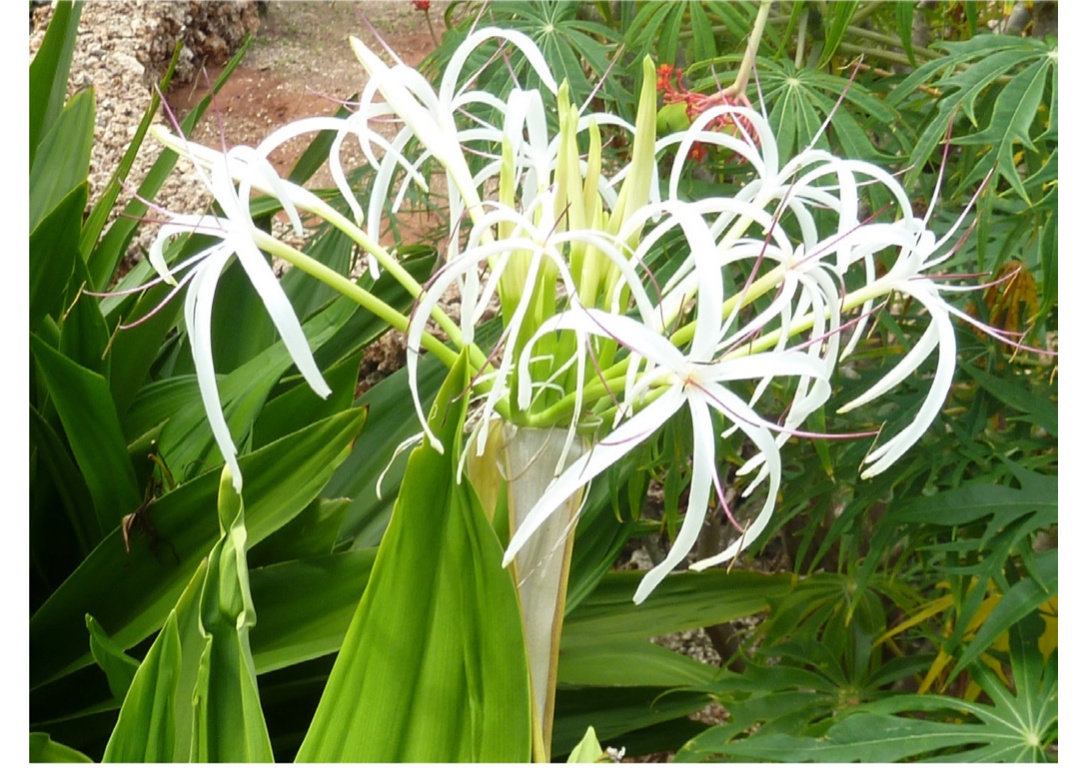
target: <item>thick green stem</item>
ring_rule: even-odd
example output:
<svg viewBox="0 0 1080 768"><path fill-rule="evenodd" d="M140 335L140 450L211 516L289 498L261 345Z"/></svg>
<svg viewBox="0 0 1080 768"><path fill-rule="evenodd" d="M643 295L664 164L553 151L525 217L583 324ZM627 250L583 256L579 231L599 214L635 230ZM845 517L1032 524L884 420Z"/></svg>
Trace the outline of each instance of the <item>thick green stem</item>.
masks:
<svg viewBox="0 0 1080 768"><path fill-rule="evenodd" d="M351 299L399 331L407 332L410 323L409 318L354 282L318 261L266 233L258 231L254 242L263 250L274 255L327 285L339 293ZM436 356L448 369L454 365L459 354L425 330L421 337L421 346ZM486 357L475 344L468 347L471 362L475 370L482 370L487 364ZM496 404L495 411L505 418L510 418L509 402L503 400ZM484 392L490 385L485 380L474 383L474 390Z"/></svg>
<svg viewBox="0 0 1080 768"><path fill-rule="evenodd" d="M351 299L399 331L407 332L410 320L403 314L351 280L295 248L280 241L265 232L259 231L255 236L255 243L263 250L270 253L322 282L341 294ZM422 337L422 345L449 367L456 362L458 354L444 344L429 332L425 331Z"/></svg>

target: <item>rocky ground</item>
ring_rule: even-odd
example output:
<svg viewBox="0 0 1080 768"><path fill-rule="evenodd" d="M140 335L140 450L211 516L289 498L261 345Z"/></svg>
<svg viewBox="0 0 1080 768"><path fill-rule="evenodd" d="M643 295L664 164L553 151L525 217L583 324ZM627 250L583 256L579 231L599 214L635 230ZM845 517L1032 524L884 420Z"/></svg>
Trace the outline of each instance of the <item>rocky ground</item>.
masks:
<svg viewBox="0 0 1080 768"><path fill-rule="evenodd" d="M179 119L206 94L208 87L248 33L254 36L248 52L191 138L213 145L255 144L277 126L300 117L331 113L363 84L363 71L347 43L350 34L376 46L376 32L408 63L417 64L434 48L446 2L432 2L430 16L416 10L411 3L367 0L361 4L349 2L163 2L159 0L118 0L114 2L90 2L84 6L71 69L69 93L93 86L96 96L96 132L90 172L91 202L101 193L134 134L178 40L185 41L180 61L166 100ZM172 211L203 210L210 199L195 175L181 164L157 196L157 202ZM39 46L52 11L50 5L41 5L31 13L29 47L31 58ZM161 151L150 138L144 144L128 179L136 187ZM290 165L304 148L295 142L273 157L280 167ZM153 232L149 227L137 246L146 247ZM168 125L168 117L160 113L154 121Z"/></svg>

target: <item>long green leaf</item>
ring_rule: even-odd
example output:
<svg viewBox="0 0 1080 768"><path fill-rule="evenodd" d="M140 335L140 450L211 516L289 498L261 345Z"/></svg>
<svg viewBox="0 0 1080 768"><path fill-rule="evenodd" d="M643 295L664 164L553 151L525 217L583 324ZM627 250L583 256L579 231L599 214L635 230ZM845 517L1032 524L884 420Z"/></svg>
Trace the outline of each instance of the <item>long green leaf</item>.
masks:
<svg viewBox="0 0 1080 768"><path fill-rule="evenodd" d="M30 233L29 244L29 327L34 330L43 317L50 315L57 317L62 309L68 286L78 255L78 236L88 192L88 185L84 182L74 187L42 220Z"/></svg>
<svg viewBox="0 0 1080 768"><path fill-rule="evenodd" d="M106 381L101 375L88 370L66 358L36 336L31 336L31 351L59 415L76 460L85 478L93 500L98 522L102 532L115 528L124 516L134 511L141 501L141 496Z"/></svg>
<svg viewBox="0 0 1080 768"><path fill-rule="evenodd" d="M89 257L104 228L130 170L141 147L146 134L160 105L161 94L168 92L171 80L183 49L182 41L178 41L164 76L151 95L151 100L128 146L116 167L106 187L99 197L86 219L80 239L80 251L84 258ZM104 287L95 281L93 287L99 289Z"/></svg>
<svg viewBox="0 0 1080 768"><path fill-rule="evenodd" d="M565 618L563 639L564 653L578 647L620 640L643 639L672 632L727 622L765 610L769 601L789 593L792 588L792 576L780 574L774 575L743 571L707 571L709 572L672 574L657 587L654 596L640 605L633 605L632 598L642 575L628 572L614 572L607 575L593 592Z"/></svg>
<svg viewBox="0 0 1080 768"><path fill-rule="evenodd" d="M83 2L57 3L45 35L29 69L29 164L33 165L40 141L49 130L60 112L66 95L67 83L79 22L83 6Z"/></svg>
<svg viewBox="0 0 1080 768"><path fill-rule="evenodd" d="M141 200L153 200L175 165L178 158L177 153L166 149L156 160L138 188L138 194L124 208L124 215L116 218L86 260L94 285L101 286L114 274L121 258L125 255L126 248L139 224L140 220L147 213L147 205ZM181 122L181 130L185 135L189 135L210 104L213 97L227 81L242 59L250 43L250 36L245 41L214 82L212 90Z"/></svg>
<svg viewBox="0 0 1080 768"><path fill-rule="evenodd" d="M83 753L52 740L47 734L38 732L30 732L30 742L29 763L48 763L52 762L59 763L92 763L93 761Z"/></svg>
<svg viewBox="0 0 1080 768"><path fill-rule="evenodd" d="M36 409L30 408L30 445L37 462L37 474L31 472L31 493L41 488L40 483L47 483L54 488L63 507L63 511L84 556L91 550L101 534L90 494L83 476L70 453L55 430L43 419ZM59 523L56 519L34 520L32 515L32 523L44 525L46 530ZM56 510L50 509L46 516L54 514ZM31 545L35 544L32 532Z"/></svg>
<svg viewBox="0 0 1080 768"><path fill-rule="evenodd" d="M33 231L44 218L51 211L78 185L85 182L88 174L94 131L94 95L91 89L73 96L42 140L30 172L29 199L29 231Z"/></svg>
<svg viewBox="0 0 1080 768"><path fill-rule="evenodd" d="M126 553L119 528L111 532L30 620L31 686L35 687L89 663L83 616L89 611L122 647L130 647L159 628L200 561L206 556L219 534L215 518L217 474L208 472L156 500L148 511L155 535L133 539L131 554ZM238 460L245 477L246 516L251 544L259 542L294 517L321 491L331 473L344 458L363 423L364 412L355 409L319 422Z"/></svg>
<svg viewBox="0 0 1080 768"><path fill-rule="evenodd" d="M139 662L125 653L106 633L98 622L88 614L86 618L86 625L90 635L91 652L95 661L105 673L108 679L110 691L117 700L123 701L138 670Z"/></svg>
<svg viewBox="0 0 1080 768"><path fill-rule="evenodd" d="M246 556L248 536L242 499L233 487L231 474L226 467L222 472L218 495L218 512L222 535L209 555L206 579L200 602L200 629L206 640L192 700L195 726L192 737L192 760L200 762L274 762L266 725L263 718L249 642L249 630L257 621L249 583Z"/></svg>
<svg viewBox="0 0 1080 768"><path fill-rule="evenodd" d="M719 669L646 641L605 641L599 638L594 645L587 646L577 645L563 652L559 657L558 676L560 684L600 686L646 686L671 687L709 684L720 673Z"/></svg>
<svg viewBox="0 0 1080 768"><path fill-rule="evenodd" d="M276 564L251 570L251 586L253 598L259 607L259 622L251 632L252 650L257 670L263 673L336 652L340 648L368 581L376 553L375 549L363 549Z"/></svg>
<svg viewBox="0 0 1080 768"><path fill-rule="evenodd" d="M106 750L104 762L167 762L174 760L175 734L175 714L174 701L179 690L177 676L182 662L180 641L174 614L170 616L137 673L121 711L116 728Z"/></svg>
<svg viewBox="0 0 1080 768"><path fill-rule="evenodd" d="M427 444L413 451L392 520L382 543L371 576L297 759L302 761L369 762L414 761L524 761L530 757L530 711L528 673L515 591L508 571L501 568L502 549L469 485L456 483L457 457L467 398L460 396L467 382L463 359L449 376L432 412L432 426L448 449L443 455Z"/></svg>
<svg viewBox="0 0 1080 768"><path fill-rule="evenodd" d="M103 762L174 762L190 760L193 725L191 695L197 680L199 659L206 643L199 630L198 601L206 580L206 564L204 560L195 571L168 615L162 628L135 674L104 753Z"/></svg>

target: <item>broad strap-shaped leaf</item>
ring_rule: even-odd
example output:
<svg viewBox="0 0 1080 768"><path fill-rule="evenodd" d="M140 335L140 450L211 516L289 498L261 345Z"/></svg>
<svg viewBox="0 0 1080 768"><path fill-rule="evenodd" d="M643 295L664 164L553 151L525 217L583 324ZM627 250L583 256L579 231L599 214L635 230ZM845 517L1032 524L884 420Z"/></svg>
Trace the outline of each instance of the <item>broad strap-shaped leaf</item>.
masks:
<svg viewBox="0 0 1080 768"><path fill-rule="evenodd" d="M133 539L130 555L125 550L120 529L116 527L30 619L31 681L32 688L86 665L90 660L85 638L84 617L89 611L121 647L130 647L159 629L198 565L220 537L214 514L218 477L212 473L198 477L153 502L148 511L154 534ZM239 460L248 481L245 485L246 517L249 540L253 545L287 523L319 494L332 472L346 456L363 423L363 410L354 409L316 423Z"/></svg>
<svg viewBox="0 0 1080 768"><path fill-rule="evenodd" d="M35 408L31 407L29 421L30 447L36 463L31 470L31 493L50 485L55 489L59 503L59 507L45 503L40 507L31 504L31 525L42 525L47 530L58 523L61 513L72 531L83 556L91 551L101 535L91 496L84 477L67 447L57 432L45 420ZM38 546L32 527L31 550ZM41 516L34 513L36 509L41 510Z"/></svg>
<svg viewBox="0 0 1080 768"><path fill-rule="evenodd" d="M218 387L225 416L231 432L238 445L243 445L255 420L261 412L268 397L288 370L293 367L293 360L283 341L279 341L220 379ZM203 462L219 463L221 456L207 422L205 405L200 398L189 402L169 417L160 440L162 450L171 464L181 467L194 467ZM305 323L304 330L311 348L316 349L335 334L356 310L356 303L343 297Z"/></svg>
<svg viewBox="0 0 1080 768"><path fill-rule="evenodd" d="M80 18L83 6L83 2L57 3L45 36L29 68L29 159L32 166L40 142L59 115L67 92L67 82Z"/></svg>
<svg viewBox="0 0 1080 768"><path fill-rule="evenodd" d="M372 572L310 728L297 756L300 761L336 762L455 761L526 761L531 755L528 669L516 595L509 573L501 568L502 549L469 484L455 482L466 401L467 372L464 357L449 375L433 409L430 424L449 451L442 455L426 442L411 455L401 491Z"/></svg>
<svg viewBox="0 0 1080 768"><path fill-rule="evenodd" d="M89 257L101 234L115 205L122 187L139 152L146 134L159 108L162 94L168 92L170 83L183 49L181 45L176 45L171 59L164 76L151 95L151 100L128 146L116 167L104 191L100 191L97 201L87 216L80 239L80 251L84 258ZM92 287L99 289L103 287L97 282L92 282Z"/></svg>
<svg viewBox="0 0 1080 768"><path fill-rule="evenodd" d="M256 621L246 566L247 534L242 500L234 491L227 467L220 476L218 503L220 538L173 609L133 680L105 754L106 761L273 762L273 756L260 704L247 633Z"/></svg>
<svg viewBox="0 0 1080 768"><path fill-rule="evenodd" d="M597 588L566 617L562 643L564 653L579 647L588 647L615 641L644 639L663 634L726 622L765 610L770 602L791 592L793 579L788 575L738 571L705 571L672 574L655 589L655 598L636 606L631 602L643 575L639 573L613 571L603 578Z"/></svg>
<svg viewBox="0 0 1080 768"><path fill-rule="evenodd" d="M35 329L40 320L47 315L58 316L62 309L68 286L78 254L79 231L89 188L85 182L74 187L42 220L31 232L29 243L29 327Z"/></svg>
<svg viewBox="0 0 1080 768"><path fill-rule="evenodd" d="M198 672L198 662L205 642L198 629L198 600L206 580L206 565L205 560L197 569L172 609L132 680L104 754L103 762L166 762L185 761L189 759L192 727L191 695Z"/></svg>
<svg viewBox="0 0 1080 768"><path fill-rule="evenodd" d="M29 231L33 231L44 218L51 211L78 185L85 182L88 174L94 127L94 95L92 90L86 90L72 97L42 140L30 172L29 204L30 208Z"/></svg>
<svg viewBox="0 0 1080 768"><path fill-rule="evenodd" d="M127 655L106 633L98 622L88 614L86 618L86 625L90 635L91 652L95 661L105 673L108 680L110 690L117 700L122 701L127 693L140 665L138 660Z"/></svg>
<svg viewBox="0 0 1080 768"><path fill-rule="evenodd" d="M369 548L277 563L250 571L252 595L259 608L259 622L250 635L252 652L258 673L276 670L338 651L356 612L357 596L364 593L375 560L376 549Z"/></svg>
<svg viewBox="0 0 1080 768"><path fill-rule="evenodd" d="M145 201L154 199L178 160L176 152L166 149L158 157L138 188L138 194L132 198L124 208L124 214L115 218L105 234L98 242L86 259L95 286L102 286L115 272L135 232L148 209ZM181 123L181 130L184 135L190 135L217 92L223 86L242 59L250 42L249 37L220 73L213 85L213 93L208 94L185 117ZM91 243L83 242L83 254Z"/></svg>
<svg viewBox="0 0 1080 768"><path fill-rule="evenodd" d="M47 734L38 732L30 732L30 742L29 763L78 763L82 762L89 763L94 762L83 753L52 740Z"/></svg>
<svg viewBox="0 0 1080 768"><path fill-rule="evenodd" d="M577 645L562 653L559 658L558 675L559 684L601 686L639 686L673 687L709 684L719 673L719 669L645 640L604 642L599 639L593 646Z"/></svg>
<svg viewBox="0 0 1080 768"><path fill-rule="evenodd" d="M66 357L36 336L31 336L31 352L58 413L68 440L92 496L100 531L108 531L119 525L123 516L135 510L142 499L106 380L102 376L79 365Z"/></svg>

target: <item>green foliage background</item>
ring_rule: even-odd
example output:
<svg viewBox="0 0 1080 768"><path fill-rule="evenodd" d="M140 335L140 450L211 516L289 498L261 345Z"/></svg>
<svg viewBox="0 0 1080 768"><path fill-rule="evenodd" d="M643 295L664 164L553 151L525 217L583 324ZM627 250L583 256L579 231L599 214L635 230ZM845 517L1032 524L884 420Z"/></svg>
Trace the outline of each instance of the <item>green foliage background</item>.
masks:
<svg viewBox="0 0 1080 768"><path fill-rule="evenodd" d="M454 699L419 696L434 667L397 691L394 674L366 689L331 671L337 656L374 665L403 642L371 629L392 619L438 646L469 648L512 609L481 597L502 578L469 553L499 549L500 522L487 523L466 484L444 500L450 470L428 453L393 464L396 445L419 430L400 371L353 402L360 356L387 327L364 310L291 274L282 281L336 395L324 402L309 393L273 334L218 334L219 388L248 482L241 507L220 482L220 460L200 407L185 327L175 302L131 330L116 330L159 305L165 289L99 299L86 293L140 286L151 273L147 264L117 276L137 218L104 224L151 117L149 113L102 201L85 212L94 118L93 92L63 98L81 6L61 3L30 71L30 759L212 760L322 758L522 760L528 756L527 703L500 704L508 722L473 722L462 752L440 752L449 742L435 727ZM680 420L594 484L575 542L560 660L553 756L567 756L591 726L600 742L638 755L673 750L678 760L1053 760L1057 749L1057 372L1055 356L1005 347L970 327L960 327L959 368L944 412L907 459L869 482L858 478L870 441L790 441L785 447L785 489L769 532L731 571L673 575L639 608L630 602L639 576L612 567L630 545L661 555L689 478L689 435ZM963 311L1051 351L1057 341L1057 40L1017 21L1017 3L942 2L927 10L910 3L781 2L773 6L750 88L788 156L816 141L842 156L866 159L897 172L914 200L927 206L942 180L932 224L942 234L975 198L970 235L959 244L944 271L1003 284L965 294ZM632 117L640 54L683 68L686 87L708 94L733 80L756 4L683 1L450 3L446 40L424 65L435 76L475 20L521 30L536 40L577 104L592 96L610 110ZM450 591L460 610L423 626L425 613L393 613L433 587L388 571L384 541L402 547L395 501L446 511L444 541L475 540L477 551L448 543L439 567L472 574L477 593ZM925 320L915 310L883 315L835 384L839 403L857 397L886 358L903 352ZM917 377L873 412L819 413L814 429L848 433L906 418L930 382ZM522 667L508 657L483 656L468 673L466 702L522 687ZM674 653L648 638L705 626L725 660L720 669ZM231 327L264 328L268 320L234 264L224 278L237 284L219 319ZM684 193L721 194L744 183L747 170L713 154ZM310 254L346 275L356 254L332 229L312 241ZM401 248L405 264L422 282L433 270L436 252L426 241ZM477 87L499 91L512 81L490 60L493 48L476 54ZM411 300L394 282L360 278L366 288L405 312ZM327 154L330 137L319 137L293 172L302 181ZM176 161L167 151L139 188L150 200ZM419 377L431 403L445 370L426 358ZM717 450L733 488L742 445L721 444ZM212 729L214 706L244 727L234 734ZM726 713L718 725L687 717L712 702ZM176 260L201 248L194 236L168 254ZM394 725L370 726L368 714L382 705ZM403 471L431 476L422 485L402 485ZM508 51L509 65L527 85L526 68ZM717 552L718 541L704 540L698 557ZM349 729L335 725L345 711L358 718ZM378 603L368 583L390 583ZM655 268L681 256L676 242ZM146 209L135 200L124 211L136 218ZM492 733L523 735L492 743ZM189 131L208 101L184 123Z"/></svg>

